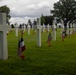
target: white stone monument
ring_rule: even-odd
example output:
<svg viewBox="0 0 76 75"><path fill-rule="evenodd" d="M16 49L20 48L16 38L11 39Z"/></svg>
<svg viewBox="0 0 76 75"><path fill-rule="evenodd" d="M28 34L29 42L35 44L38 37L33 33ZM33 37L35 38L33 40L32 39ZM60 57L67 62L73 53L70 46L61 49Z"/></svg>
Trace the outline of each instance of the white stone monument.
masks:
<svg viewBox="0 0 76 75"><path fill-rule="evenodd" d="M75 23L73 24L74 30L76 33L76 24Z"/></svg>
<svg viewBox="0 0 76 75"><path fill-rule="evenodd" d="M15 33L17 37L18 35L18 25L16 21L15 26Z"/></svg>
<svg viewBox="0 0 76 75"><path fill-rule="evenodd" d="M61 35L64 30L64 24L63 20L60 21L62 22L61 29Z"/></svg>
<svg viewBox="0 0 76 75"><path fill-rule="evenodd" d="M40 47L41 47L41 30L42 28L41 23L39 18L37 18L37 46Z"/></svg>
<svg viewBox="0 0 76 75"><path fill-rule="evenodd" d="M48 23L47 28L48 33L50 31L50 27Z"/></svg>
<svg viewBox="0 0 76 75"><path fill-rule="evenodd" d="M70 32L69 26L69 22L71 21L67 22L67 33L66 31L67 35L70 35L69 30Z"/></svg>
<svg viewBox="0 0 76 75"><path fill-rule="evenodd" d="M75 23L73 21L73 32L75 32Z"/></svg>
<svg viewBox="0 0 76 75"><path fill-rule="evenodd" d="M30 27L29 22L27 27L28 35L30 35Z"/></svg>
<svg viewBox="0 0 76 75"><path fill-rule="evenodd" d="M42 27L43 31L44 33L45 31L45 27L44 23Z"/></svg>
<svg viewBox="0 0 76 75"><path fill-rule="evenodd" d="M7 31L6 18L6 14L4 13L0 13L0 59L4 60L8 59L8 51L7 47L8 49L7 44L7 37L6 33L7 35Z"/></svg>
<svg viewBox="0 0 76 75"><path fill-rule="evenodd" d="M24 33L26 29L25 24L24 23L23 30Z"/></svg>
<svg viewBox="0 0 76 75"><path fill-rule="evenodd" d="M56 22L57 21L53 20L52 32L52 37L55 42L56 40L56 24L55 26Z"/></svg>
<svg viewBox="0 0 76 75"><path fill-rule="evenodd" d="M9 25L7 25L8 30L7 31L7 36L10 30L11 32L11 26Z"/></svg>
<svg viewBox="0 0 76 75"><path fill-rule="evenodd" d="M76 22L74 26L75 28L75 34L76 32Z"/></svg>

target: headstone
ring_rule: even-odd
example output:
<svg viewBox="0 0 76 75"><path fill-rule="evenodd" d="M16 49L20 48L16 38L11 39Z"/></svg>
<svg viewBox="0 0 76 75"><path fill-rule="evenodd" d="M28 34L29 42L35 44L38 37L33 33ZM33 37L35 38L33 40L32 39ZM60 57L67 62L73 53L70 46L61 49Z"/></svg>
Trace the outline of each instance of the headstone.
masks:
<svg viewBox="0 0 76 75"><path fill-rule="evenodd" d="M76 32L76 22L74 26L75 28L75 34Z"/></svg>
<svg viewBox="0 0 76 75"><path fill-rule="evenodd" d="M17 37L18 35L18 25L16 21L15 26L15 33Z"/></svg>
<svg viewBox="0 0 76 75"><path fill-rule="evenodd" d="M10 31L11 33L13 29L10 24Z"/></svg>
<svg viewBox="0 0 76 75"><path fill-rule="evenodd" d="M62 22L61 29L61 35L64 30L64 24L63 20L60 21Z"/></svg>
<svg viewBox="0 0 76 75"><path fill-rule="evenodd" d="M56 22L57 21L53 20L52 32L52 37L55 42L56 40L56 24L55 26Z"/></svg>
<svg viewBox="0 0 76 75"><path fill-rule="evenodd" d="M67 33L66 31L67 35L71 35L70 34L69 30L70 32L69 26L69 22L71 21L67 22Z"/></svg>
<svg viewBox="0 0 76 75"><path fill-rule="evenodd" d="M42 28L41 23L39 18L37 18L37 46L41 47L41 30Z"/></svg>
<svg viewBox="0 0 76 75"><path fill-rule="evenodd" d="M30 34L30 27L29 22L27 27L28 33L29 36Z"/></svg>
<svg viewBox="0 0 76 75"><path fill-rule="evenodd" d="M8 59L8 55L7 42L7 34L6 36L7 31L6 18L6 14L4 13L0 13L0 59L4 60Z"/></svg>
<svg viewBox="0 0 76 75"><path fill-rule="evenodd" d="M74 30L76 34L76 24L74 23L73 27L74 25Z"/></svg>
<svg viewBox="0 0 76 75"><path fill-rule="evenodd" d="M73 23L73 33L75 33L75 23Z"/></svg>
<svg viewBox="0 0 76 75"><path fill-rule="evenodd" d="M20 31L24 34L24 33L26 29L26 27L24 23L23 22L21 29L20 27Z"/></svg>
<svg viewBox="0 0 76 75"><path fill-rule="evenodd" d="M45 27L44 23L42 27L43 31L44 33L45 31Z"/></svg>
<svg viewBox="0 0 76 75"><path fill-rule="evenodd" d="M10 30L11 32L11 26L9 25L7 25L8 30L7 31L7 36Z"/></svg>
<svg viewBox="0 0 76 75"><path fill-rule="evenodd" d="M24 27L23 32L25 32L26 26L25 28L25 23L23 26L23 29Z"/></svg>
<svg viewBox="0 0 76 75"><path fill-rule="evenodd" d="M47 28L48 33L50 31L50 27L48 23Z"/></svg>

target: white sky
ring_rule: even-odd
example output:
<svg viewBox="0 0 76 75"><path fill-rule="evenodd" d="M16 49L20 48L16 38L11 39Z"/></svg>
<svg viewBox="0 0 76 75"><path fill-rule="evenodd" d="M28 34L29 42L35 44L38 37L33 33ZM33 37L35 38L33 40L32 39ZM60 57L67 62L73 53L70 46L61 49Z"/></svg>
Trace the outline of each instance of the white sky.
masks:
<svg viewBox="0 0 76 75"><path fill-rule="evenodd" d="M10 9L11 12L10 13L11 17L10 22L13 23L17 22L18 23L27 23L28 19L31 19L33 21L34 18L40 17L43 12L43 15L50 15L50 10L53 9L53 4L57 2L58 1L60 0L0 0L0 6L7 5Z"/></svg>

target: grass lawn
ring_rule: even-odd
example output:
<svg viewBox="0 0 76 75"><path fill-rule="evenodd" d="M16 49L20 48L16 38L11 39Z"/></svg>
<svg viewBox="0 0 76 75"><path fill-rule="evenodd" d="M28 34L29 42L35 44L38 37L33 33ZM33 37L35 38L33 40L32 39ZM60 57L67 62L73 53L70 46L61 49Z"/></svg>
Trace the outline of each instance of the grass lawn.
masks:
<svg viewBox="0 0 76 75"><path fill-rule="evenodd" d="M26 31L24 34L24 39L26 47L26 50L22 53L25 55L25 59L23 60L20 59L17 55L17 49L18 41L18 37L15 36L15 31L11 32L7 37L8 41L8 60L0 60L0 75L76 75L76 34L74 34L70 35L70 39L69 37L66 37L64 42L62 42L61 37L60 30L57 30L57 41L53 41L52 39L52 46L50 47L48 47L47 40L48 33L47 32L43 33L42 34L42 45L41 47L37 47L37 38L36 34L33 35L31 29L31 33L29 36Z"/></svg>

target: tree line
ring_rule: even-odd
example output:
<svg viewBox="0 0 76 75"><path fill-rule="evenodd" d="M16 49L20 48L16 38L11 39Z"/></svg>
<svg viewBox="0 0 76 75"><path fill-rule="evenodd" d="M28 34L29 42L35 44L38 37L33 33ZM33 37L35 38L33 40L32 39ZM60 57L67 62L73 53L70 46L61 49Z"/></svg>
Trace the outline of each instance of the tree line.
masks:
<svg viewBox="0 0 76 75"><path fill-rule="evenodd" d="M52 22L55 16L56 17L59 19L65 20L66 18L66 24L69 20L70 22L75 21L76 23L76 0L59 0L58 2L54 3L53 7L54 9L53 10L49 10L51 15L47 16L43 16L45 15L41 14L41 24L45 24L45 25L49 24L52 25ZM9 24L10 23L9 20L11 17L10 12L10 8L7 6L5 5L0 7L0 12L2 12L6 13L7 19L7 23ZM34 20L33 23L36 24L36 20ZM31 21L29 18L28 22L31 23ZM65 22L65 21L64 20L64 22Z"/></svg>

